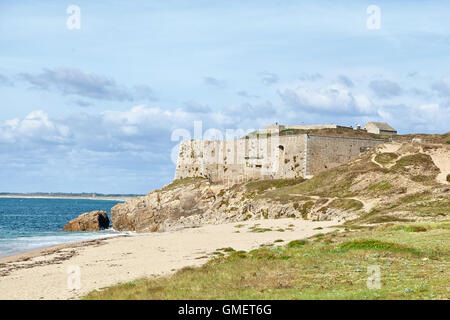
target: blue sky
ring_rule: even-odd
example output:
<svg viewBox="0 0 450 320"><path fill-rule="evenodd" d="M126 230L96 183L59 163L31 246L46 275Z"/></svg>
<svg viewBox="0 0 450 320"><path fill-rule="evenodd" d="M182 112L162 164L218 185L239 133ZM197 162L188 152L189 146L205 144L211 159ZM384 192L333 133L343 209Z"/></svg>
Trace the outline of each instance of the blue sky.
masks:
<svg viewBox="0 0 450 320"><path fill-rule="evenodd" d="M0 115L0 192L62 191L66 192L145 193L171 181L175 167L170 154L177 142L170 139L174 129L192 130L194 121L203 121L203 128L234 129L258 128L276 122L287 124L311 123L363 124L368 121L387 121L401 133L443 133L449 131L450 109L450 4L442 1L238 1L23 1L2 0L0 4L0 94L2 111ZM81 9L80 29L69 30L66 23L70 15L66 11L71 4ZM380 29L369 29L366 24L369 4L380 7Z"/></svg>

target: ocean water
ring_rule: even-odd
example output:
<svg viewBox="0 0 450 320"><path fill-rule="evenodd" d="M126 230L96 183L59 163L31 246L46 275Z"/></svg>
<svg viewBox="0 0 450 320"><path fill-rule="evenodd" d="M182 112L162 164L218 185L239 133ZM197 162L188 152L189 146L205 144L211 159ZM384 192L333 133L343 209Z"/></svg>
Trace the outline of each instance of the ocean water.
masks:
<svg viewBox="0 0 450 320"><path fill-rule="evenodd" d="M105 210L110 216L110 210L115 204L123 202L114 200L74 199L52 199L30 198L0 198L0 257L6 256L63 243L80 241L117 235L122 234L113 230L105 230L94 232L65 232L61 230L67 222L85 212L96 210Z"/></svg>

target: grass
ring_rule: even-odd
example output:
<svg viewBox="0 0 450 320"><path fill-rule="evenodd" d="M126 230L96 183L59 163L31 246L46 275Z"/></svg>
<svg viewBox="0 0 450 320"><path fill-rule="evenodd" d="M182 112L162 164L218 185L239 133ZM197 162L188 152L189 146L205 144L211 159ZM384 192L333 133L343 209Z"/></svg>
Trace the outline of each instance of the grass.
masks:
<svg viewBox="0 0 450 320"><path fill-rule="evenodd" d="M288 248L295 248L305 245L307 243L306 240L294 240L290 242L287 245Z"/></svg>
<svg viewBox="0 0 450 320"><path fill-rule="evenodd" d="M399 244L377 240L369 239L364 239L360 240L357 240L345 242L340 244L339 248L345 250L378 250L386 252L404 252L411 253L416 255L420 255L420 251L416 249L404 246Z"/></svg>
<svg viewBox="0 0 450 320"><path fill-rule="evenodd" d="M450 133L446 133L444 134L414 134L400 135L396 136L396 140L404 141L405 142L409 142L414 138L418 138L422 139L423 142L430 143L438 143L442 144L447 143Z"/></svg>
<svg viewBox="0 0 450 320"><path fill-rule="evenodd" d="M427 230L427 228L423 226L417 225L406 226L408 225L404 226L400 226L396 229L398 230L402 230L406 232L426 232Z"/></svg>
<svg viewBox="0 0 450 320"><path fill-rule="evenodd" d="M377 193L384 193L392 191L395 188L387 181L386 181L382 180L384 181L379 181L372 184L367 187L367 190L376 192Z"/></svg>
<svg viewBox="0 0 450 320"><path fill-rule="evenodd" d="M334 199L329 205L330 208L335 208L343 210L358 210L363 208L363 203L360 201L353 199Z"/></svg>
<svg viewBox="0 0 450 320"><path fill-rule="evenodd" d="M250 231L248 232L261 233L273 231L271 228L260 228L256 227L254 228L250 228Z"/></svg>
<svg viewBox="0 0 450 320"><path fill-rule="evenodd" d="M450 215L450 196L446 196L434 197L432 193L428 191L406 195L393 202L388 208L383 208L379 210L379 212L400 211L408 211L413 213L417 216L445 216Z"/></svg>
<svg viewBox="0 0 450 320"><path fill-rule="evenodd" d="M266 198L276 199L284 198L288 199L289 194L291 201L295 200L292 195L299 195L310 196L312 195L324 197L335 197L346 198L356 196L357 192L351 190L351 186L353 185L356 178L366 173L375 172L387 173L390 169L382 168L370 161L370 154L362 156L361 161L346 164L320 172L310 179L294 185L281 188L277 190L267 191L263 196Z"/></svg>
<svg viewBox="0 0 450 320"><path fill-rule="evenodd" d="M207 179L199 177L190 177L186 178L178 179L175 180L171 183L162 188L161 187L161 191L168 191L182 186L199 182L205 182L208 180Z"/></svg>
<svg viewBox="0 0 450 320"><path fill-rule="evenodd" d="M419 167L424 170L433 171L438 173L439 169L435 165L430 155L419 153L410 155L401 157L392 168L395 171L403 171L412 166Z"/></svg>
<svg viewBox="0 0 450 320"><path fill-rule="evenodd" d="M380 153L375 156L374 160L380 164L385 165L391 163L398 158L398 154L394 153Z"/></svg>
<svg viewBox="0 0 450 320"><path fill-rule="evenodd" d="M217 251L230 252L234 252L235 250L233 248L229 247L224 247L226 248L220 248L215 250Z"/></svg>
<svg viewBox="0 0 450 320"><path fill-rule="evenodd" d="M359 161L352 162L320 172L312 178L307 180L299 179L277 180L272 180L252 182L247 184L247 190L249 194L253 193L257 193L259 199L262 198L283 203L302 201L309 201L311 196L317 196L327 198L348 198L367 195L370 196L380 196L384 195L405 193L408 189L404 186L395 186L390 179L395 179L398 174L404 175L411 180L427 186L435 186L435 177L439 173L439 169L435 166L430 156L426 154L417 153L401 157L395 153L384 153L376 154L375 160L382 164L395 163L391 168L381 168L371 161L372 153L368 153L360 156ZM371 174L376 173L385 175L385 179L373 183L364 189L359 189L351 188L366 174ZM304 214L298 204L296 209L300 212Z"/></svg>
<svg viewBox="0 0 450 320"><path fill-rule="evenodd" d="M276 189L301 183L305 180L302 178L299 178L295 179L283 179L265 180L253 181L246 184L246 188L248 192L254 192L261 193L267 190L272 188L276 188Z"/></svg>
<svg viewBox="0 0 450 320"><path fill-rule="evenodd" d="M88 294L84 299L275 299L449 299L449 293L447 287L450 282L450 274L448 270L449 258L450 222L440 223L392 224L375 227L362 227L348 231L330 233L307 240L297 240L283 246L263 247L249 252L241 251L232 251L223 256L216 256L203 266L193 268L189 267L182 269L170 276L140 279L129 283L124 283ZM381 289L368 289L366 282L369 275L366 270L372 266L379 266L381 274ZM408 232L408 227L424 227L427 232Z"/></svg>
<svg viewBox="0 0 450 320"><path fill-rule="evenodd" d="M445 195L435 196L432 192L428 191L427 191L405 195L388 204L372 209L371 212L367 213L352 221L348 224L374 223L399 222L406 222L411 221L418 217L423 217L432 218L437 217L441 219L450 216L450 195ZM397 214L397 212L409 213L409 216L403 217Z"/></svg>

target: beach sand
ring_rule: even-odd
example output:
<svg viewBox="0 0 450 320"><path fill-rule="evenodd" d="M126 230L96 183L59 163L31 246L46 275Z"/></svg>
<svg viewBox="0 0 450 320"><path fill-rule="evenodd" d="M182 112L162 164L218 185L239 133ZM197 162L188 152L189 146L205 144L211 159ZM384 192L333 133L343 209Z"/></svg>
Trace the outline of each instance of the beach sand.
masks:
<svg viewBox="0 0 450 320"><path fill-rule="evenodd" d="M323 233L335 230L329 226L337 225L337 221L320 221L316 222L297 219L268 220L250 221L217 225L207 225L197 228L191 228L168 232L136 234L60 245L4 258L0 258L0 299L76 299L93 290L147 276L163 276L183 267L201 265L209 259L205 256L219 248L231 247L237 250L250 250L278 239L288 241L305 238L321 232ZM80 289L68 290L69 269L74 267L80 269ZM259 233L250 231L255 224L260 224L257 228L271 228L273 231ZM291 225L292 230L274 231L280 228L285 229ZM324 229L315 230L318 226Z"/></svg>

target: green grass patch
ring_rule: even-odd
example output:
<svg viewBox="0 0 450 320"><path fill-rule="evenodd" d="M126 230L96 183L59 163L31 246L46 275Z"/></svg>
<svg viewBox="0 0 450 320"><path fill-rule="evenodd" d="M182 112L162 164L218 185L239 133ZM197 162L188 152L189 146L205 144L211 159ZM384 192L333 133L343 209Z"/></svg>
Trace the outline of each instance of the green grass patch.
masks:
<svg viewBox="0 0 450 320"><path fill-rule="evenodd" d="M344 210L358 210L363 208L363 203L360 201L353 199L334 199L329 205L330 208L334 208Z"/></svg>
<svg viewBox="0 0 450 320"><path fill-rule="evenodd" d="M430 155L420 153L416 153L411 155L405 156L396 161L396 163L391 169L392 171L402 173L409 173L412 167L413 168L419 171L428 173L427 176L431 176L433 180L440 171L435 165ZM424 177L416 177L416 179L424 179Z"/></svg>
<svg viewBox="0 0 450 320"><path fill-rule="evenodd" d="M235 251L233 248L229 247L224 247L226 248L222 248L216 249L216 251L231 252Z"/></svg>
<svg viewBox="0 0 450 320"><path fill-rule="evenodd" d="M392 162L398 158L398 154L394 153L380 153L375 156L374 160L380 164L385 165L386 165Z"/></svg>
<svg viewBox="0 0 450 320"><path fill-rule="evenodd" d="M306 240L292 240L294 241L290 241L287 245L288 248L296 248L302 246L303 246L308 243L307 242Z"/></svg>
<svg viewBox="0 0 450 320"><path fill-rule="evenodd" d="M273 260L277 258L276 254L271 250L267 248L259 248L261 249L256 249L249 252L252 258L256 259Z"/></svg>
<svg viewBox="0 0 450 320"><path fill-rule="evenodd" d="M375 224L393 222L409 222L413 221L411 219L399 217L395 215L390 215L379 213L369 213L368 215L364 216L357 220L358 223L365 222L363 223Z"/></svg>
<svg viewBox="0 0 450 320"><path fill-rule="evenodd" d="M171 183L162 188L161 187L161 191L167 191L172 190L179 187L191 184L200 182L204 182L209 181L205 178L197 177L190 177L186 178L178 179L175 180Z"/></svg>
<svg viewBox="0 0 450 320"><path fill-rule="evenodd" d="M430 199L431 195L431 191L424 191L426 192L422 192L414 193L403 196L393 203L396 206L408 204L411 204Z"/></svg>
<svg viewBox="0 0 450 320"><path fill-rule="evenodd" d="M259 233L261 233L273 231L271 228L260 228L256 227L254 228L250 228L250 232Z"/></svg>
<svg viewBox="0 0 450 320"><path fill-rule="evenodd" d="M378 240L368 239L364 239L360 240L356 240L342 243L339 247L340 249L347 250L353 249L360 250L378 250L392 252L402 252L411 253L416 255L420 255L421 253L419 250L412 248L407 247L396 243L386 242Z"/></svg>
<svg viewBox="0 0 450 320"><path fill-rule="evenodd" d="M371 191L380 192L392 191L393 190L393 186L387 181L379 181L368 186L367 189L367 190Z"/></svg>
<svg viewBox="0 0 450 320"><path fill-rule="evenodd" d="M425 232L428 230L424 227L419 225L411 225L407 226L399 226L398 229L407 232Z"/></svg>
<svg viewBox="0 0 450 320"><path fill-rule="evenodd" d="M281 179L267 180L263 180L253 181L246 184L246 187L247 191L261 193L267 190L272 188L276 188L276 189L301 183L305 180L302 178L297 178L295 179Z"/></svg>

